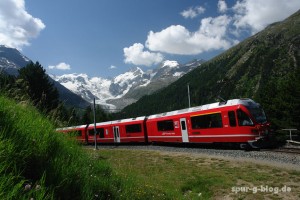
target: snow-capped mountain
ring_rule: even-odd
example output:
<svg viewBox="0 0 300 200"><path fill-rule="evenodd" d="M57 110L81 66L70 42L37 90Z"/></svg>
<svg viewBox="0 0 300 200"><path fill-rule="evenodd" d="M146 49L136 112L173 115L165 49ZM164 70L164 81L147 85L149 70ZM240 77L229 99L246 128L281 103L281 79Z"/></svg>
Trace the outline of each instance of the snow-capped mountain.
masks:
<svg viewBox="0 0 300 200"><path fill-rule="evenodd" d="M4 45L0 45L0 72L3 71L4 71L9 74L13 75L17 75L19 69L27 65L30 61L30 59L23 55L16 49L8 47Z"/></svg>
<svg viewBox="0 0 300 200"><path fill-rule="evenodd" d="M106 101L111 99L120 98L126 94L130 89L138 86L142 84L148 84L150 75L148 76L139 68L133 68L129 71L124 73L117 76L112 79L107 79L99 77L89 77L85 74L67 74L59 76L50 75L52 78L70 90L79 95L83 98L90 102L92 102L95 97L96 103L115 110L116 106L113 104L107 103Z"/></svg>
<svg viewBox="0 0 300 200"><path fill-rule="evenodd" d="M130 71L124 73L119 75L112 79L111 85L110 85L109 89L110 93L115 97L113 98L120 98L126 94L130 89L137 87L141 85L145 85L149 84L150 80L150 74L145 73L143 70L138 67L134 67L136 68L131 68Z"/></svg>
<svg viewBox="0 0 300 200"><path fill-rule="evenodd" d="M195 60L184 65L179 64L177 61L172 61L166 60L158 68L144 72L141 68L137 67L132 68L128 71L113 78L109 79L98 77L89 77L85 74L67 74L60 76L51 75L52 78L64 86L88 101L92 102L95 97L96 103L114 109L121 109L130 104L136 101L141 97L147 94L150 94L159 89L168 85L204 62L203 60Z"/></svg>

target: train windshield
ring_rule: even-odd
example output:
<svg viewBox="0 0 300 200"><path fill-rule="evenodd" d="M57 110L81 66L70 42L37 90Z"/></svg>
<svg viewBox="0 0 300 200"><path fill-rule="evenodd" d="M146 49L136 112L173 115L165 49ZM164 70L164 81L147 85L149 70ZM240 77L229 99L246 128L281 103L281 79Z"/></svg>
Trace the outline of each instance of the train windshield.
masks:
<svg viewBox="0 0 300 200"><path fill-rule="evenodd" d="M259 106L247 106L247 107L249 110L251 114L255 119L255 121L262 124L267 122L267 120L264 110Z"/></svg>

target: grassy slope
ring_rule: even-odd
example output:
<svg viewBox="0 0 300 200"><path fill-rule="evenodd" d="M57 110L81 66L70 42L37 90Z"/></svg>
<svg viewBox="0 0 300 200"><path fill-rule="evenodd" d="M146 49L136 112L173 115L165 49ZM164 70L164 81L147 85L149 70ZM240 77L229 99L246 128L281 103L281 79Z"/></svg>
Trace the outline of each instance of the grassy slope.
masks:
<svg viewBox="0 0 300 200"><path fill-rule="evenodd" d="M28 199L32 198L37 199L91 199L95 197L104 198L114 198L120 188L121 183L113 174L111 169L106 162L98 161L87 154L73 141L68 139L64 135L56 133L54 127L45 117L41 115L33 108L27 105L16 104L10 100L0 96L0 199Z"/></svg>

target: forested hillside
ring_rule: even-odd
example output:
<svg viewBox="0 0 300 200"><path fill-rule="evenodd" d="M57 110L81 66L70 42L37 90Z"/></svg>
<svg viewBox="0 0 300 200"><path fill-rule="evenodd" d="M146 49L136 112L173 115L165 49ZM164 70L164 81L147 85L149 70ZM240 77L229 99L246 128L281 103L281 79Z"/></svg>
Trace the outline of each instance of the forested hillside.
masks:
<svg viewBox="0 0 300 200"><path fill-rule="evenodd" d="M153 114L188 107L187 87L188 83L190 87L191 101L192 106L204 104L216 101L219 95L225 99L248 97L260 103L264 108L272 123L276 127L295 127L300 129L300 73L299 69L300 53L300 11L299 11L282 22L272 24L264 30L249 38L209 61L203 64L197 68L169 86L164 88L152 95L145 96L135 103L125 108L118 115L118 117L130 117Z"/></svg>

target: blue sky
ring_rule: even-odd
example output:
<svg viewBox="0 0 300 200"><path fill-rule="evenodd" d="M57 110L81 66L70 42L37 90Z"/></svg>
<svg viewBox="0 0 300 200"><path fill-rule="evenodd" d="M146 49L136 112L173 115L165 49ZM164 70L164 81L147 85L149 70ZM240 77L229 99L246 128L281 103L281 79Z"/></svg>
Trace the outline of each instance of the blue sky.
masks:
<svg viewBox="0 0 300 200"><path fill-rule="evenodd" d="M300 0L240 0L236 1L230 0L89 0L53 0L49 1L33 0L0 0L0 44L20 49L22 53L34 61L39 61L48 73L59 75L70 73L85 73L91 76L112 77L124 72L134 66L138 66L145 70L152 67L156 66L164 60L176 60L182 63L195 59L209 59L213 57L248 37L258 32L271 23L282 20L300 9Z"/></svg>

